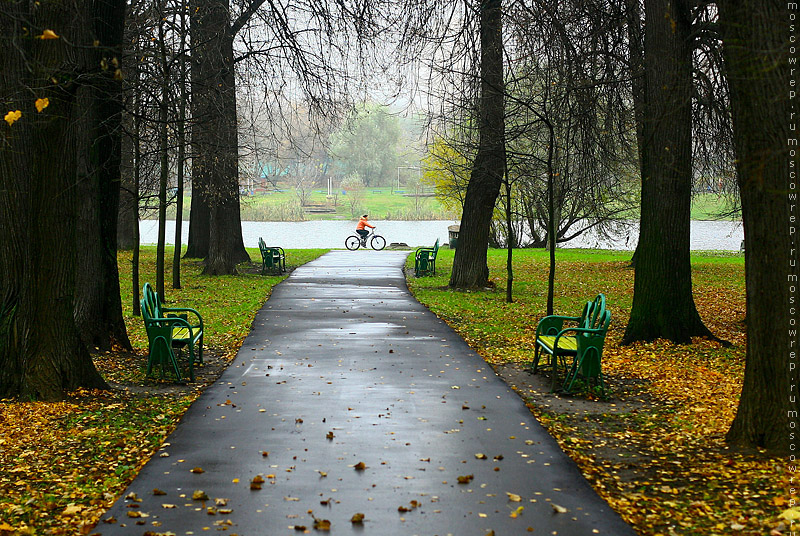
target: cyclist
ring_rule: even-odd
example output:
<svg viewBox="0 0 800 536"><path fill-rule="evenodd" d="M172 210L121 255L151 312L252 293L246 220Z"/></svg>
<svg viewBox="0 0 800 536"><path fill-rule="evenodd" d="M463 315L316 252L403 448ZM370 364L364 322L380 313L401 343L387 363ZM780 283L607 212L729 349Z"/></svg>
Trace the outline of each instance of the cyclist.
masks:
<svg viewBox="0 0 800 536"><path fill-rule="evenodd" d="M368 223L368 215L364 214L359 220L356 229L356 233L361 236L361 242L362 246L366 245L366 238L369 234L369 231L365 229L365 227L374 228L376 227Z"/></svg>

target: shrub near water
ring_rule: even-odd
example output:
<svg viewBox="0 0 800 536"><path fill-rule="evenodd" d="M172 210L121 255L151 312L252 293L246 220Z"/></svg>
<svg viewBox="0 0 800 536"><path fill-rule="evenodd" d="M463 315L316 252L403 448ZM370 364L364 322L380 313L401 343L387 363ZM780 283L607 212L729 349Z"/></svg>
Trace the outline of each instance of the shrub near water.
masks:
<svg viewBox="0 0 800 536"><path fill-rule="evenodd" d="M590 413L556 411L540 402L545 393L517 385L519 394L608 503L642 535L657 535L788 534L788 523L777 517L789 506L789 474L784 461L759 454L731 452L723 440L736 411L743 378L746 340L744 265L742 255L710 253L692 254L693 294L702 319L714 334L733 343L728 349L715 342L696 338L692 345L677 345L661 340L622 347L620 341L629 317L633 292L633 271L629 266L631 253L587 250L557 250L555 314L579 315L583 303L603 291L613 317L603 355L603 368L611 393L608 402L596 402ZM409 278L409 286L416 297L463 336L486 361L503 369L514 368L523 382L533 356L536 323L546 312L548 253L541 250L514 250L514 303L505 303L506 251L490 249L488 259L494 289L466 292L447 290L454 251L440 249L436 277ZM409 259L407 274L413 274L413 258ZM588 398L579 392L575 400Z"/></svg>

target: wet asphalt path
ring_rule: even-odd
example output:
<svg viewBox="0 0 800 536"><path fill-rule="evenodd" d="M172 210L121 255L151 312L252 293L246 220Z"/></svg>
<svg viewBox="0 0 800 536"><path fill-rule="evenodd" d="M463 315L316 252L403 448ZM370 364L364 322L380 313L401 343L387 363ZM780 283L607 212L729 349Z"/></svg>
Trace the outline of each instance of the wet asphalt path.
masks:
<svg viewBox="0 0 800 536"><path fill-rule="evenodd" d="M166 444L145 467L109 513L117 522L99 524L94 532L103 536L157 534L236 534L240 536L310 534L439 535L469 536L538 534L627 536L636 534L593 491L572 462L538 424L522 402L454 332L420 304L407 291L402 270L407 252L335 251L299 268L277 288L255 319L252 330L232 365L192 406ZM350 522L356 513L364 514L363 524ZM199 491L209 499L192 500Z"/></svg>

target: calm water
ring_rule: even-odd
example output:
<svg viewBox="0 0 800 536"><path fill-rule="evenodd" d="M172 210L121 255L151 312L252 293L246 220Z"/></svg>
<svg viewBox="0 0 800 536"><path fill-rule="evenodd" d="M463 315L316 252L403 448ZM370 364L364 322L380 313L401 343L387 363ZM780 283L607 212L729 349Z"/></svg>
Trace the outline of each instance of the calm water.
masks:
<svg viewBox="0 0 800 536"><path fill-rule="evenodd" d="M257 247L259 237L263 237L266 243L292 249L315 248L343 248L345 237L354 233L355 223L348 221L309 221L305 222L242 222L245 247ZM448 226L457 223L452 221L385 221L375 220L370 223L376 225L378 233L385 237L388 243L402 242L414 247L433 244L437 237L445 244L448 240ZM738 251L744 236L741 222L705 221L693 221L691 231L691 250L725 250ZM638 224L630 221L620 237L612 240L597 237L594 233L588 232L560 247L634 250L638 239ZM141 240L142 244L155 244L157 240L157 221L145 220L140 223ZM167 221L167 243L174 243L174 221ZM184 222L182 230L184 245L188 238L188 222Z"/></svg>

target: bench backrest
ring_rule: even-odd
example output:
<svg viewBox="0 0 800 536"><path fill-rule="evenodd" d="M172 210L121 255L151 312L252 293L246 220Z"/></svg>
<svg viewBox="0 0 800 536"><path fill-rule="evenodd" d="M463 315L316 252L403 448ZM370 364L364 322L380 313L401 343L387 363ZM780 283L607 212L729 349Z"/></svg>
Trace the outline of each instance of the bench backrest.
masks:
<svg viewBox="0 0 800 536"><path fill-rule="evenodd" d="M141 301L141 307L143 316L146 316L146 320L154 318L162 318L161 304L158 296L149 283L144 283Z"/></svg>
<svg viewBox="0 0 800 536"><path fill-rule="evenodd" d="M157 293L154 291L149 283L144 283L142 297L140 301L141 305L141 312L143 320L148 336L151 340L157 337L163 337L168 338L172 329L169 323L163 321L164 317L161 307L161 303Z"/></svg>
<svg viewBox="0 0 800 536"><path fill-rule="evenodd" d="M435 258L438 251L439 244L439 240L437 237L433 250L433 254L434 258Z"/></svg>
<svg viewBox="0 0 800 536"><path fill-rule="evenodd" d="M601 293L596 296L594 300L586 303L583 309L579 323L580 327L595 329L599 328L602 321L603 315L606 311L606 300L604 294Z"/></svg>

